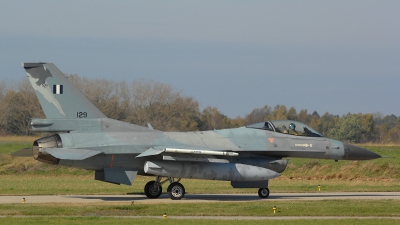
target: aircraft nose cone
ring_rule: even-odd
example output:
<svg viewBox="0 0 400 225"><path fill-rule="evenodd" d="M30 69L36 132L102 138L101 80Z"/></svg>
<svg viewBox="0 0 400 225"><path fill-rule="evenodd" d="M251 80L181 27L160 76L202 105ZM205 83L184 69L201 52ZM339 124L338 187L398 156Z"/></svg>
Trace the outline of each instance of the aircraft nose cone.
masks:
<svg viewBox="0 0 400 225"><path fill-rule="evenodd" d="M368 150L355 146L345 143L343 143L344 147L344 152L343 159L350 160L366 160L380 158L382 157L380 155Z"/></svg>

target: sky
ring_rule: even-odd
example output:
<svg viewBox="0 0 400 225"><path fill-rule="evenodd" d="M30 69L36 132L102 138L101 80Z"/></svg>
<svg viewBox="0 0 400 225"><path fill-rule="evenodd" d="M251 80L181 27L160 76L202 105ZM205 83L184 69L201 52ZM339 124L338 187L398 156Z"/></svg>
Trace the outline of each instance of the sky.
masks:
<svg viewBox="0 0 400 225"><path fill-rule="evenodd" d="M206 1L117 1L89 1L85 0L51 1L38 0L34 1L1 0L0 8L0 80L19 80L27 76L21 66L21 62L52 62L63 72L89 78L96 78L130 82L139 79L152 80L170 85L185 96L192 97L199 102L201 111L206 106L217 107L222 113L232 118L248 114L255 108L260 108L266 105L273 107L277 104L317 112L321 115L327 112L337 115L352 113L376 113L400 115L400 1L341 0L329 1L289 1L285 0L273 1Z"/></svg>

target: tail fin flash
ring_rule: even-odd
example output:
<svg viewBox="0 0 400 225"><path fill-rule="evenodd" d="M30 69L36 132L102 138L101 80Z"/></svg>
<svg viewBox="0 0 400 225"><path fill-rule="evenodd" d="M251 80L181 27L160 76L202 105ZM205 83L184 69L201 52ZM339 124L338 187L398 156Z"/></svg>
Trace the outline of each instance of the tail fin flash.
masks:
<svg viewBox="0 0 400 225"><path fill-rule="evenodd" d="M62 119L74 119L85 118L89 119L104 118L108 118L72 83L53 63L22 63L28 75L30 81L33 87L42 107L47 118Z"/></svg>

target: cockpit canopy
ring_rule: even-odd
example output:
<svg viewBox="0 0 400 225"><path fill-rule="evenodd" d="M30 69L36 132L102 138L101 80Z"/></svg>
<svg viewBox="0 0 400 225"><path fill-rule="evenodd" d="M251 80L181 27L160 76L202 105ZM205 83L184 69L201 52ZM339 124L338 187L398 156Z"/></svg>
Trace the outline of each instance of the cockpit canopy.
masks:
<svg viewBox="0 0 400 225"><path fill-rule="evenodd" d="M305 136L312 137L323 137L323 136L312 128L300 122L291 120L276 120L274 121L270 121L262 122L250 125L247 125L246 128L251 128L267 130L281 133L291 135Z"/></svg>

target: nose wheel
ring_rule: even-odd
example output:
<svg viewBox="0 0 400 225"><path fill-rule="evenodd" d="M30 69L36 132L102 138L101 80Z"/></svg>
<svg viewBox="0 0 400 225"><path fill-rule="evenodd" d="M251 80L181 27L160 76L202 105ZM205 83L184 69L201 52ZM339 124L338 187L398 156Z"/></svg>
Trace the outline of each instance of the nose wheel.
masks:
<svg viewBox="0 0 400 225"><path fill-rule="evenodd" d="M268 197L270 193L269 189L267 188L259 188L258 193L259 197L262 198L268 198Z"/></svg>

